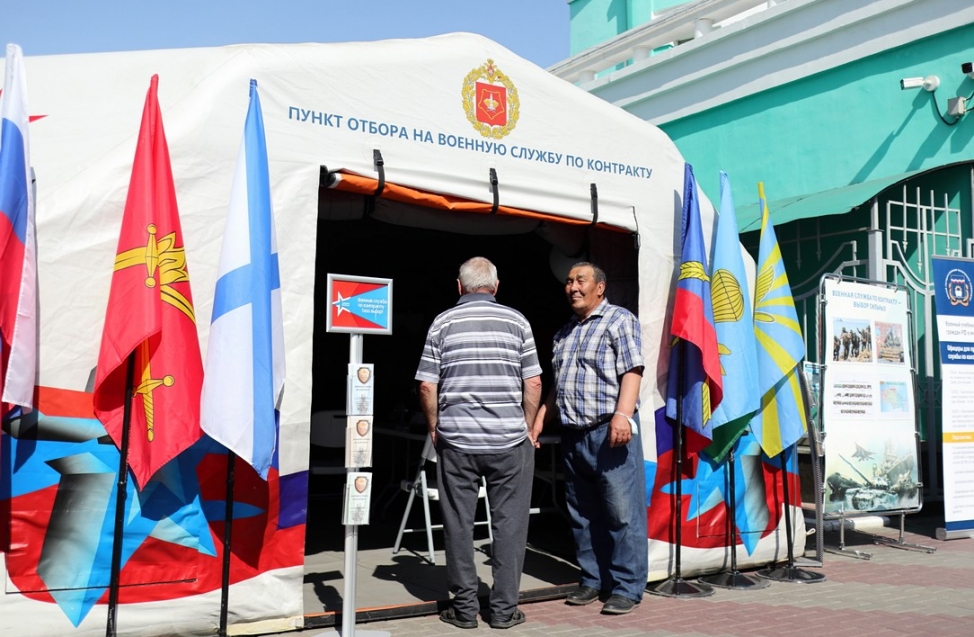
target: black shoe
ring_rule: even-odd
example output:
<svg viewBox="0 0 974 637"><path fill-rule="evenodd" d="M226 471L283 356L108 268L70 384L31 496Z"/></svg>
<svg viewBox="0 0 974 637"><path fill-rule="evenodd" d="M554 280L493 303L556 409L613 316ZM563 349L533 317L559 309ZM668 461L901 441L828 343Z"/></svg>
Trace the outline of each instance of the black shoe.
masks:
<svg viewBox="0 0 974 637"><path fill-rule="evenodd" d="M637 604L635 601L621 595L612 594L602 607L602 614L608 614L617 615L626 614L632 611Z"/></svg>
<svg viewBox="0 0 974 637"><path fill-rule="evenodd" d="M476 619L466 620L459 617L456 613L454 609L450 608L440 613L439 618L442 621L462 629L473 629L478 627L478 623Z"/></svg>
<svg viewBox="0 0 974 637"><path fill-rule="evenodd" d="M587 605L593 602L599 598L600 591L594 588L584 586L580 586L578 589L568 594L565 601L570 605Z"/></svg>
<svg viewBox="0 0 974 637"><path fill-rule="evenodd" d="M507 620L495 620L492 616L491 621L488 622L490 627L494 629L507 629L525 622L526 618L522 611L518 609L517 608Z"/></svg>

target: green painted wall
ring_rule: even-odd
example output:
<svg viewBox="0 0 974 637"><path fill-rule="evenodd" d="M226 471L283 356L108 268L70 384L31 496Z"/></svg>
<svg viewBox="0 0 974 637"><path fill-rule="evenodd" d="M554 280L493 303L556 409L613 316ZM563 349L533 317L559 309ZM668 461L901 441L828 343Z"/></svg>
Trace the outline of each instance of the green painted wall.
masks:
<svg viewBox="0 0 974 637"><path fill-rule="evenodd" d="M934 105L945 111L948 97L974 94L974 81L960 72L961 62L974 61L974 25L970 25L839 67L702 113L661 125L693 167L701 188L716 202L719 189L719 169L729 173L738 206L757 202L756 182L764 180L768 201L817 192L883 177L974 158L974 114L969 114L952 127L941 122ZM900 78L938 74L942 84L934 94L920 89L900 90Z"/></svg>
<svg viewBox="0 0 974 637"><path fill-rule="evenodd" d="M916 236L886 225L887 204L901 211L902 189L895 187L877 196L883 236L895 239L902 250L883 256L895 262L883 275L887 281L913 285L929 275L930 254L956 253L973 234L970 162L974 161L974 111L949 126L941 118L949 98L960 94L974 101L974 81L960 72L961 63L974 62L974 25L967 25L691 116L661 125L693 167L699 185L713 202L719 201L719 170L730 173L735 203L740 206L757 202L757 182L764 181L773 217L775 200L816 193L918 170L937 169L910 180L907 201L927 203L930 191L938 195L937 205L959 210L960 230L955 216L951 233L962 235L946 246L947 220L943 214L934 215L930 244L921 248ZM817 290L821 274L858 260L858 264L841 268L845 275L868 278L869 242L870 211L868 203L846 214L801 220L776 226L776 232L805 331L809 360L818 360L816 333ZM636 17L636 7L620 0L577 0L571 4L572 54L612 37L652 16L653 1L640 2L640 11L648 6L651 15ZM939 440L940 427L937 385L939 374L936 358L929 368L923 353L927 346L937 351L933 326L926 323L922 294L912 292L915 327L919 427L924 440ZM942 83L936 92L899 89L900 78L938 75ZM757 257L759 234L756 230L740 237L752 256ZM889 225L919 226L915 206ZM655 10L678 4L678 0L655 3Z"/></svg>
<svg viewBox="0 0 974 637"><path fill-rule="evenodd" d="M570 54L574 55L589 48L618 35L628 29L627 6L627 0L573 0L570 4Z"/></svg>
<svg viewBox="0 0 974 637"><path fill-rule="evenodd" d="M654 13L678 5L683 4L692 0L571 0L570 5L570 54L574 55L651 20Z"/></svg>

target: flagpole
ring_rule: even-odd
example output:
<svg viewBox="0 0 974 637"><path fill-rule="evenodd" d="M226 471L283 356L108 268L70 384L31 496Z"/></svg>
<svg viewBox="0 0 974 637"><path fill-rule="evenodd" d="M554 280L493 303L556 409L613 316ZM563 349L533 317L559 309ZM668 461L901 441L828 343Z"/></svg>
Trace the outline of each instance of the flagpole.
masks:
<svg viewBox="0 0 974 637"><path fill-rule="evenodd" d="M113 543L110 570L110 579L106 637L116 637L116 614L119 594L122 544L124 529L124 513L127 491L127 461L129 442L129 434L134 370L135 366L135 351L128 356L124 396L122 430L119 467L117 479L117 492Z"/></svg>
<svg viewBox="0 0 974 637"><path fill-rule="evenodd" d="M221 580L221 596L219 637L227 637L228 603L230 576L230 569L231 541L233 520L234 498L235 466L236 454L228 449L225 507L225 520L223 550L223 558Z"/></svg>
<svg viewBox="0 0 974 637"><path fill-rule="evenodd" d="M675 540L674 571L673 576L645 590L651 594L668 597L680 597L689 598L711 596L716 591L709 585L690 582L682 578L681 552L682 542L682 468L684 417L683 419L684 373L684 364L683 349L685 345L683 339L679 339L677 345L680 349L672 354L678 354L678 399L676 403L676 420L674 428L675 480Z"/></svg>
<svg viewBox="0 0 974 637"><path fill-rule="evenodd" d="M825 581L826 577L824 573L814 572L798 568L794 566L793 533L791 519L791 514L789 480L785 455L784 451L779 454L782 476L787 549L787 561L785 566L777 567L773 564L757 572L759 576L771 580L796 583L812 583ZM797 453L797 444L793 444L789 449L794 449Z"/></svg>
<svg viewBox="0 0 974 637"><path fill-rule="evenodd" d="M703 582L721 588L747 590L756 590L766 588L771 585L769 581L761 579L739 572L737 565L737 530L736 515L737 511L736 488L736 464L734 448L729 451L727 462L729 473L730 508L729 522L731 561L730 570L698 578ZM733 446L738 446L740 439Z"/></svg>

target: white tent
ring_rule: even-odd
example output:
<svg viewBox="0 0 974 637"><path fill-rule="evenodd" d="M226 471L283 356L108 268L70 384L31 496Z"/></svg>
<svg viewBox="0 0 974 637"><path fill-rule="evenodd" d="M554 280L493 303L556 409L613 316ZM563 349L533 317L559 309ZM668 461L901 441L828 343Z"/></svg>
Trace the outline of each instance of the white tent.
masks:
<svg viewBox="0 0 974 637"><path fill-rule="evenodd" d="M258 81L263 108L279 248L288 378L281 413L280 476L307 472L313 348L318 217L360 216L335 204L321 210L319 187L371 194L382 180L382 197L373 214L386 222L472 233L539 232L553 245L550 261L557 270L579 252L580 239L595 228L638 236L638 297L631 299L640 316L647 367L640 398L647 415L663 405L659 383L666 371L664 330L674 276L685 163L673 143L659 129L566 83L487 39L465 33L427 39L335 44L263 45L26 58L30 111L36 118L30 129L31 157L36 176L40 301L40 386L85 391L96 361L118 237L145 94L152 74L159 74L159 96L170 152L202 347L205 351L222 230L252 77ZM236 620L262 628L299 625L302 612L300 568L292 568L234 586ZM138 634L157 634L159 620L191 607L205 618L177 626L181 634L211 628L219 599L210 592L194 606L142 603ZM35 616L38 604L8 594L0 603L0 617ZM104 626L97 612L67 634L96 634ZM646 460L657 459L651 416L646 416ZM653 571L665 577L669 550L661 546ZM713 223L713 207L701 197L705 233ZM54 620L37 624L41 631L64 625ZM694 552L689 552L683 572L694 571ZM698 566L720 566L724 552ZM424 259L403 247L402 259ZM354 262L342 274L357 274Z"/></svg>
<svg viewBox="0 0 974 637"><path fill-rule="evenodd" d="M279 239L289 375L281 422L287 427L308 421L311 318L318 185L321 166L376 178L372 149L381 150L387 183L492 204L489 170L497 169L501 205L584 223L592 222L591 183L598 186L598 222L640 234L640 310L649 360L656 359L673 269L674 219L679 219L684 160L663 132L551 75L483 37L457 34L423 40L329 45L244 45L232 47L27 58L30 110L45 117L31 127L31 153L36 175L42 311L41 384L83 390L95 360L142 105L151 73L160 75L159 95L172 161L198 317L208 317L228 193L247 104L248 78L257 79L262 98ZM464 96L465 82L489 83L485 68L490 64L506 78L507 97L506 131L485 137L471 122ZM642 399L660 405L651 373ZM205 349L206 320L198 321Z"/></svg>

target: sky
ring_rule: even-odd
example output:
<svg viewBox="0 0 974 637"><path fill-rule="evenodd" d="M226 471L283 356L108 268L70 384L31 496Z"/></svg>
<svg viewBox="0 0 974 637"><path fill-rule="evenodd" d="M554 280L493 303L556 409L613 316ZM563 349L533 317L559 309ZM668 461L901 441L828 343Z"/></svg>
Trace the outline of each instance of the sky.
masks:
<svg viewBox="0 0 974 637"><path fill-rule="evenodd" d="M475 32L494 40L543 68L569 57L569 8L567 0L102 0L23 0L6 2L0 13L0 45L19 43L25 56L172 48L220 46L229 44L366 41L394 38L417 38L459 31Z"/></svg>

